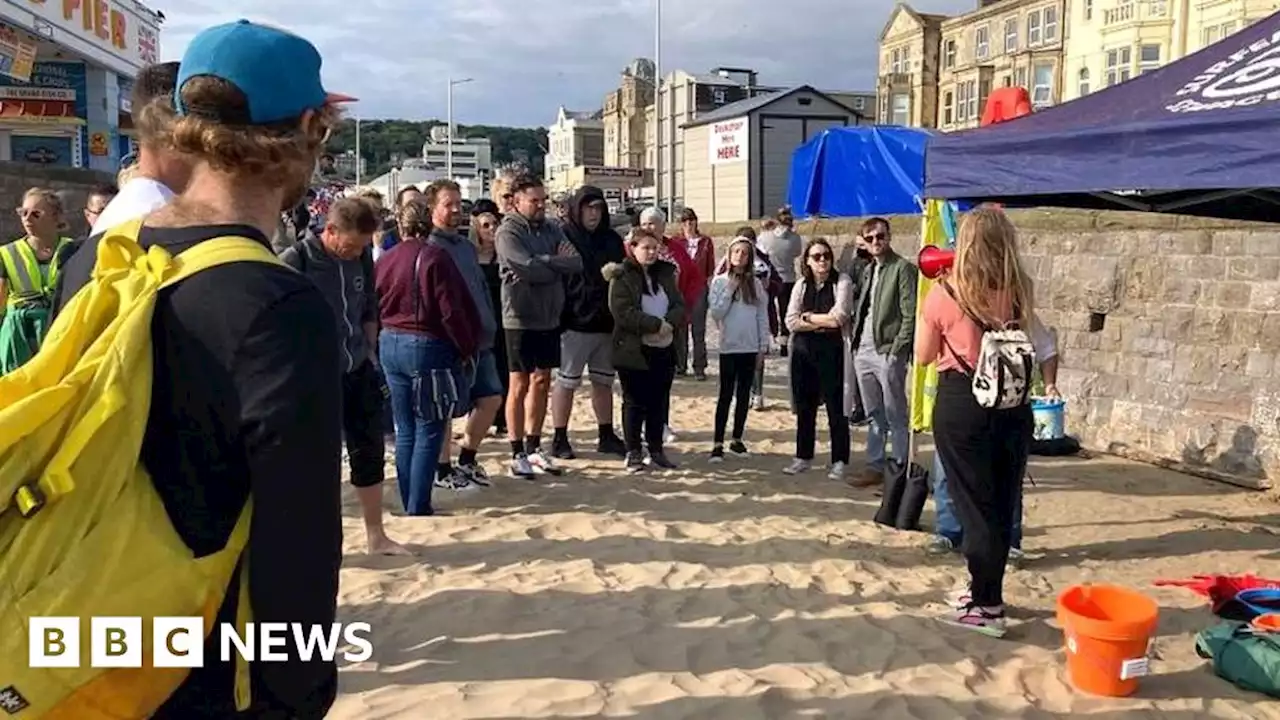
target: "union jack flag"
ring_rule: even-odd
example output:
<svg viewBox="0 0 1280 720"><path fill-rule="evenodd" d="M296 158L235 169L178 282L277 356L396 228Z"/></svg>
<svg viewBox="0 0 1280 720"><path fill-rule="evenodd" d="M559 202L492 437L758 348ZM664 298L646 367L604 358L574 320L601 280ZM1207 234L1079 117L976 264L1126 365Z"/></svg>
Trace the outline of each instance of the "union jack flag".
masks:
<svg viewBox="0 0 1280 720"><path fill-rule="evenodd" d="M140 57L144 64L154 64L158 58L158 46L156 34L148 28L140 27L138 30L138 48Z"/></svg>

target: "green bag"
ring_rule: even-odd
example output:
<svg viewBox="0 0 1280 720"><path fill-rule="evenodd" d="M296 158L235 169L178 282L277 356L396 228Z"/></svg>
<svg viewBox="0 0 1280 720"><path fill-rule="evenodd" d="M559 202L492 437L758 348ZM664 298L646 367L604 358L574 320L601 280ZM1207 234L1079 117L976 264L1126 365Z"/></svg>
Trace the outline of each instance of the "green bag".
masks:
<svg viewBox="0 0 1280 720"><path fill-rule="evenodd" d="M1256 632L1246 623L1234 621L1225 621L1203 631L1196 637L1196 652L1201 658L1212 659L1215 674L1246 690L1280 698L1280 638L1276 634Z"/></svg>
<svg viewBox="0 0 1280 720"><path fill-rule="evenodd" d="M50 307L44 303L26 303L10 307L0 323L0 375L5 375L22 366L36 354L49 328Z"/></svg>

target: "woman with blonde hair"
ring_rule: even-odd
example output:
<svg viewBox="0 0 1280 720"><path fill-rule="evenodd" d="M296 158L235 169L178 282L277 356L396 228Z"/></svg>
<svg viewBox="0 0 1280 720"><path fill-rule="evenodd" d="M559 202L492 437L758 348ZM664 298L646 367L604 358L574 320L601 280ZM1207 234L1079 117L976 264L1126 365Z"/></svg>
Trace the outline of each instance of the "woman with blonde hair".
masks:
<svg viewBox="0 0 1280 720"><path fill-rule="evenodd" d="M3 321L0 325L0 374L7 374L24 364L37 352L51 322L51 311L61 263L68 253L64 251L74 240L61 234L66 222L62 199L54 190L36 187L25 192L21 206L16 211L25 232L24 236L0 248L0 298L3 302Z"/></svg>
<svg viewBox="0 0 1280 720"><path fill-rule="evenodd" d="M1011 544L1012 517L1027 463L1033 425L1031 409L1025 401L1008 408L984 407L975 396L974 368L978 368L984 333L1015 328L1030 330L1034 325L1032 281L1020 263L1015 229L1002 210L983 206L965 215L958 234L955 267L931 289L926 299L915 342L915 361L919 366L936 362L939 376L933 420L934 439L946 473L947 487L963 530L962 550L970 573L969 589L953 599L953 609L943 621L997 638L1006 632L1002 586Z"/></svg>
<svg viewBox="0 0 1280 720"><path fill-rule="evenodd" d="M503 403L505 408L506 393L509 377L509 370L504 331L501 315L501 279L496 251L496 231L500 221L496 213L496 206L490 201L482 200L475 206L483 211L473 214L469 230L469 237L476 246L478 259L485 277L490 299L498 324L498 336L493 348L499 376L503 386ZM506 435L505 412L498 412L495 416L494 424L495 434L502 438Z"/></svg>

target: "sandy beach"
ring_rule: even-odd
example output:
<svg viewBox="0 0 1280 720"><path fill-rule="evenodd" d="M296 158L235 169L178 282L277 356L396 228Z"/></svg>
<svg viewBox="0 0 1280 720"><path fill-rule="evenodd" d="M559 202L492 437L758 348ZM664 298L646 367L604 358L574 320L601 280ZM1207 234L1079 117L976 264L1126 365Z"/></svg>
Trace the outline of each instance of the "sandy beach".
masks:
<svg viewBox="0 0 1280 720"><path fill-rule="evenodd" d="M780 473L793 451L794 423L786 404L784 359L770 359L769 410L751 413L747 436L753 458L708 464L715 381L677 380L673 393L676 471L626 476L618 460L593 454L594 426L584 389L575 411L577 459L565 477L531 482L500 477L482 493L454 497L439 491L446 518L389 518L388 531L417 550L418 559L366 557L356 501L348 488L345 516L347 556L342 576L340 619L372 624L374 659L342 668L340 696L330 717L338 720L586 718L865 718L941 720L960 718L1280 718L1280 702L1239 691L1216 677L1194 653L1193 635L1213 622L1207 606L1190 590L1152 587L1154 579L1251 572L1280 578L1280 508L1268 496L1109 457L1035 459L1025 505L1025 548L1032 558L1005 580L1012 626L1006 639L994 640L945 626L931 619L966 578L960 557L927 557L924 534L885 530L870 522L879 501L871 490L855 490L818 472L792 479ZM1053 616L1055 596L1073 583L1115 582L1147 592L1162 605L1153 671L1133 699L1108 700L1079 695L1066 683L1061 633ZM506 443L487 441L480 454L493 474L503 467ZM865 430L856 430L853 470L857 470ZM918 458L928 468L933 449L925 437ZM398 512L392 480L388 480L385 506Z"/></svg>

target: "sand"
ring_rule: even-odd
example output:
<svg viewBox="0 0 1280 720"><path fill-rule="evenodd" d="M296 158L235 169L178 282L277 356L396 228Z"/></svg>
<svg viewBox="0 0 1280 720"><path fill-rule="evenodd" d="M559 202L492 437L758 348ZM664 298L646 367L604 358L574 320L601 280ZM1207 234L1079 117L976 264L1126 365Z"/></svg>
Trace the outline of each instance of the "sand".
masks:
<svg viewBox="0 0 1280 720"><path fill-rule="evenodd" d="M922 550L927 535L882 529L870 522L879 499L826 478L824 471L790 479L779 472L793 453L794 422L786 409L782 361L771 360L770 409L751 413L747 436L753 458L708 464L715 382L676 381L674 410L676 471L627 477L618 461L593 454L594 426L585 391L579 395L573 436L583 459L564 463L572 474L535 482L501 478L480 494L460 496L437 491L447 518L389 518L389 532L417 550L418 559L366 557L355 497L348 492L345 512L347 558L342 575L340 620L372 623L375 654L371 661L342 667L339 697L330 717L340 720L586 718L896 718L911 719L1089 717L1112 718L1280 718L1280 703L1237 690L1214 676L1194 653L1193 635L1214 621L1206 606L1189 590L1152 587L1152 580L1208 573L1255 573L1280 578L1280 511L1271 497L1116 459L1040 459L1033 462L1025 503L1026 550L1034 557L1005 579L1012 624L1007 638L995 641L933 621L947 592L963 585L965 573L959 556L932 558ZM1148 593L1162 605L1154 668L1133 700L1096 699L1077 693L1067 684L1053 600L1072 583L1122 583ZM504 468L506 442L490 440L480 455L493 474ZM929 467L933 447L924 439L919 458ZM855 433L855 470L866 431ZM399 509L390 481L385 507Z"/></svg>

